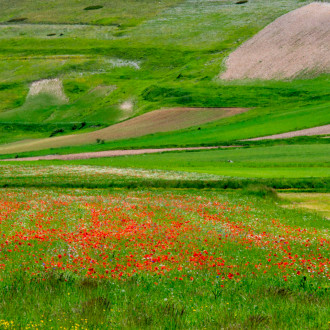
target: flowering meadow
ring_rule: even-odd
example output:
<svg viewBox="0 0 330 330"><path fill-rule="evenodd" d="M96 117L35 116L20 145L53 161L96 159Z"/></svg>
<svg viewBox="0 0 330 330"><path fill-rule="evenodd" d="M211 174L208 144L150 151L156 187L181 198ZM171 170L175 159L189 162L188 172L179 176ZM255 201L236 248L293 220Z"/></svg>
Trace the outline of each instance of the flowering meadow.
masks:
<svg viewBox="0 0 330 330"><path fill-rule="evenodd" d="M62 328L69 329L112 328L299 328L329 328L330 235L328 230L329 221L315 215L299 211L282 209L274 202L238 193L190 190L134 190L42 189L6 188L0 191L0 329Z"/></svg>

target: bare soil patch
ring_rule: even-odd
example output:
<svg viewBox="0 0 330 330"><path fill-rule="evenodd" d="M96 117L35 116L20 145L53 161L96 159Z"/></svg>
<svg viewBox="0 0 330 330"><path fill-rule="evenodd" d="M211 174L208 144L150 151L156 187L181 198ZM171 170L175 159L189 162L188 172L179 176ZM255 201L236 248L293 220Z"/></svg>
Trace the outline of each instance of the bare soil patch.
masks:
<svg viewBox="0 0 330 330"><path fill-rule="evenodd" d="M226 80L250 78L251 79L274 79L293 78L300 74L311 74L315 75L323 72L330 73L330 4L326 3L314 2L280 17L261 31L251 39L246 42L230 55L227 61L227 70L219 77Z"/></svg>
<svg viewBox="0 0 330 330"><path fill-rule="evenodd" d="M137 137L154 133L172 131L195 126L198 130L198 125L242 113L249 110L245 108L173 108L171 109L164 109L153 111L103 129L88 133L73 135L61 136L50 138L14 145L9 144L0 148L0 154L21 152L68 146L81 145L91 143L96 143L97 140L104 140L106 141Z"/></svg>
<svg viewBox="0 0 330 330"><path fill-rule="evenodd" d="M242 140L245 141L254 141L270 139L282 139L295 137L302 136L306 136L325 135L330 134L330 123L329 125L325 125L311 128L307 129L300 130L284 133L267 136L248 139Z"/></svg>
<svg viewBox="0 0 330 330"><path fill-rule="evenodd" d="M30 87L28 97L31 97L36 96L42 94L48 94L53 96L59 100L59 101L64 103L68 102L68 99L65 94L62 82L60 79L56 78L57 79L45 79L33 82Z"/></svg>

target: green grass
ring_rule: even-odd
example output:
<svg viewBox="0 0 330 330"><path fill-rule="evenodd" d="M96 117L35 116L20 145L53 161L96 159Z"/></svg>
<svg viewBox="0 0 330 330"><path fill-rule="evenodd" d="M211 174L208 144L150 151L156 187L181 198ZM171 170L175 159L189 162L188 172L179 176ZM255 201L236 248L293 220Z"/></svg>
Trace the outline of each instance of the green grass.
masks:
<svg viewBox="0 0 330 330"><path fill-rule="evenodd" d="M172 152L157 154L151 154L82 160L64 161L45 161L40 163L47 164L64 164L95 165L128 168L161 169L165 170L186 171L236 177L261 178L293 178L316 177L330 177L329 160L330 144L317 144L315 145L296 145L246 148L185 152ZM234 161L230 164L228 161Z"/></svg>
<svg viewBox="0 0 330 330"><path fill-rule="evenodd" d="M14 0L9 4L4 0L0 0L0 6L2 9L0 17L1 22L5 22L13 18L20 17L28 18L25 22L32 23L53 23L57 24L64 23L68 23L72 24L76 23L108 25L114 24L133 25L136 20L139 22L154 16L158 13L167 8L180 2L179 0L165 0L160 2L156 2L152 0L141 0L137 2L133 0L121 1L114 0L101 3L104 7L96 11L86 11L84 9L95 4L89 0L74 0L69 3L64 0L58 0L54 3L50 3L39 0L35 1L27 0Z"/></svg>
<svg viewBox="0 0 330 330"><path fill-rule="evenodd" d="M311 212L315 212L324 216L330 219L330 194L324 193L325 194L319 193L281 193L279 196L284 199L285 207L292 208L302 208L306 210L310 210Z"/></svg>
<svg viewBox="0 0 330 330"><path fill-rule="evenodd" d="M215 79L224 66L224 58L239 45L280 15L309 2L293 0L287 1L279 0L266 3L256 0L245 5L237 5L232 1L215 2L209 1L196 2L168 0L150 5L150 1L112 1L102 4L102 9L87 11L82 9L96 5L84 0L67 3L61 0L51 4L40 1L16 1L9 6L4 0L0 3L2 22L17 16L29 18L23 22L0 25L0 123L23 123L39 124L45 122L55 124L85 121L90 125L109 125L120 120L119 105L127 99L134 99L134 115L166 106L225 106L256 107L248 117L239 117L233 121L227 131L215 126L226 123L219 123L197 136L192 132L179 132L179 136L157 136L135 141L122 141L117 146L132 147L154 145L177 144L178 139L184 144L210 143L226 140L236 139L235 131L239 133L237 137L250 137L251 133L266 134L330 122L325 107L329 105L328 76L307 80L283 82L245 82L225 83ZM50 105L39 99L33 107L24 104L30 83L36 80L57 77L61 78L70 101L67 105ZM91 104L85 102L91 90L100 85L116 86L116 90L106 97L96 96ZM127 65L113 65L113 61L123 61L139 65L140 69ZM4 142L14 142L15 129ZM39 135L28 130L24 136L33 138Z"/></svg>
<svg viewBox="0 0 330 330"><path fill-rule="evenodd" d="M158 191L146 190L135 192L125 190L1 189L0 194L0 206L3 215L0 258L1 264L0 292L2 303L0 310L0 327L5 329L16 328L89 328L106 329L113 327L132 329L141 328L168 328L172 329L241 327L246 328L292 329L302 324L310 328L327 329L329 320L328 269L323 266L327 261L329 251L326 242L329 225L323 218L306 212L284 209L272 201L241 194L215 191L169 190Z"/></svg>
<svg viewBox="0 0 330 330"><path fill-rule="evenodd" d="M217 78L228 54L280 15L311 2L298 0L249 0L247 4L236 5L234 0L213 1L203 0L114 0L95 2L88 0L0 0L0 158L30 155L92 151L125 148L241 144L248 148L192 152L180 152L89 160L0 163L0 329L41 328L107 329L112 328L144 329L257 328L281 329L302 327L329 329L328 221L321 215L301 209L287 209L273 189L330 192L329 139L310 137L267 142L240 142L241 139L328 124L330 120L329 74L290 81L247 81L225 82ZM51 141L45 150L27 152L23 149L6 149L5 144L31 138L43 139L60 130L62 134L81 134L124 120L119 106L127 100L134 101L133 117L163 107L186 106L209 107L249 107L249 111L234 117L170 133L159 133L138 138L52 149ZM30 84L39 79L61 78L68 103L62 105L49 94L27 99ZM313 197L313 206L323 207L328 199ZM300 195L296 203L307 205L312 198ZM96 10L83 10L92 6Z"/></svg>
<svg viewBox="0 0 330 330"><path fill-rule="evenodd" d="M82 160L62 161L58 160L26 162L7 162L1 163L0 170L2 177L0 185L4 187L86 187L90 188L101 187L129 187L133 189L141 187L206 188L238 189L246 187L250 184L259 185L264 185L278 189L292 189L318 191L329 191L329 144L310 144L300 145L287 145L263 146L258 147L201 151L174 152ZM78 166L76 172L72 173L72 169ZM163 173L167 173L165 180ZM89 177L88 173L95 174ZM100 172L105 175L100 176ZM155 174L150 176L150 172Z"/></svg>

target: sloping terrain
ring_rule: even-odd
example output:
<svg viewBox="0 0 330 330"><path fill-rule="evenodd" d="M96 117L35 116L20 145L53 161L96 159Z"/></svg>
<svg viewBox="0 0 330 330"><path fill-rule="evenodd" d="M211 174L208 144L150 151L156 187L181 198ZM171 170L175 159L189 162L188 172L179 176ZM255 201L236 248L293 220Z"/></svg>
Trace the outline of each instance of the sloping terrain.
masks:
<svg viewBox="0 0 330 330"><path fill-rule="evenodd" d="M245 112L248 109L240 108L175 108L171 109L163 109L150 112L126 121L93 132L76 135L69 135L39 140L10 144L2 146L0 153L11 153L36 150L75 145L89 144L104 140L115 140L136 137L154 133L172 131L198 125Z"/></svg>
<svg viewBox="0 0 330 330"><path fill-rule="evenodd" d="M9 148L22 146L20 153L24 152L23 145L31 150L72 145L81 147L85 142L86 152L109 148L139 148L165 146L188 146L228 144L236 140L265 136L328 124L329 115L325 106L329 99L329 75L291 81L276 81L230 82L216 79L227 55L279 17L311 2L307 0L251 0L238 4L233 0L165 0L156 3L152 0L128 1L111 0L101 3L92 3L88 0L63 1L19 0L8 1L0 0L0 149L3 154ZM137 128L113 125L129 118L155 110L174 107L189 108L248 108L252 110L241 115L226 118L206 115L206 122L196 118L190 121L189 116L174 117L173 122L181 124L168 129L166 121L151 122L157 129L153 130L139 122ZM36 81L52 81L59 79L62 83L60 88L64 102L50 93L40 93L31 97L28 90ZM94 134L82 135L76 133L85 133L98 129ZM104 131L100 129L111 125L111 129ZM62 149L50 152L62 153ZM51 136L55 138L43 140Z"/></svg>
<svg viewBox="0 0 330 330"><path fill-rule="evenodd" d="M68 100L64 92L63 87L61 80L57 79L46 79L44 80L36 81L31 84L30 89L28 96L28 98L34 97L41 94L51 94L55 98L57 99L59 103L64 103L68 102Z"/></svg>
<svg viewBox="0 0 330 330"><path fill-rule="evenodd" d="M155 2L154 0L132 0L118 1L114 0L106 1L101 1L95 5L91 0L72 0L68 1L64 0L47 1L41 0L11 0L10 3L6 0L0 0L0 8L2 9L0 15L0 21L5 22L14 23L18 22L29 23L83 23L106 24L110 25L115 23L119 24L124 22L132 24L138 18L147 18L152 17L160 11L181 1L179 0L168 0Z"/></svg>
<svg viewBox="0 0 330 330"><path fill-rule="evenodd" d="M276 79L291 78L298 75L317 74L324 72L330 73L330 3L313 3L293 11L277 19L252 38L246 42L229 56L227 63L227 69L221 76L222 79Z"/></svg>
<svg viewBox="0 0 330 330"><path fill-rule="evenodd" d="M145 154L156 153L168 152L173 151L189 151L206 150L217 149L217 147L193 147L189 148L172 148L150 149L124 150L113 150L96 152L84 153L71 154L63 155L51 155L45 156L27 157L23 158L7 159L13 161L26 161L49 160L79 160L83 159L104 158L111 157L128 156ZM6 160L0 160L1 161L8 161Z"/></svg>
<svg viewBox="0 0 330 330"><path fill-rule="evenodd" d="M330 125L323 125L325 126L320 126L302 130L295 131L284 133L267 136L260 137L248 139L244 140L246 141L255 141L271 139L283 139L301 136L307 136L322 135L326 135L330 134Z"/></svg>

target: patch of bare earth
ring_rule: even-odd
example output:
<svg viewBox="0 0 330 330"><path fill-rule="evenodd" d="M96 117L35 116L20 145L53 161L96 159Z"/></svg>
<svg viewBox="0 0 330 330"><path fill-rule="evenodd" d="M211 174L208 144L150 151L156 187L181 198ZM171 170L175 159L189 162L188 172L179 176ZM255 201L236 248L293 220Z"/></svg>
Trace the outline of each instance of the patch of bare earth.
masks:
<svg viewBox="0 0 330 330"><path fill-rule="evenodd" d="M227 70L219 77L226 80L250 78L251 79L274 79L293 78L300 74L309 74L330 73L330 3L325 3L315 2L308 5L288 13L277 19L252 38L246 42L230 55L226 62Z"/></svg>
<svg viewBox="0 0 330 330"><path fill-rule="evenodd" d="M68 99L65 94L62 82L60 79L56 78L57 79L45 79L33 82L30 87L29 93L28 94L28 98L39 95L40 94L48 94L53 96L58 99L60 103L64 103L68 102Z"/></svg>
<svg viewBox="0 0 330 330"><path fill-rule="evenodd" d="M103 129L83 134L62 136L44 139L36 141L12 145L10 144L0 147L0 154L16 153L20 152L37 150L67 146L81 145L90 143L94 143L98 140L103 140L107 141L138 137L153 133L173 131L199 125L226 117L233 116L248 111L246 108L174 108L170 109L164 109L153 111Z"/></svg>
<svg viewBox="0 0 330 330"><path fill-rule="evenodd" d="M312 128L294 131L278 134L273 135L254 138L242 140L243 141L255 141L271 139L282 139L295 137L302 136L311 136L322 135L326 135L330 134L330 125L324 125L322 126L314 127Z"/></svg>

